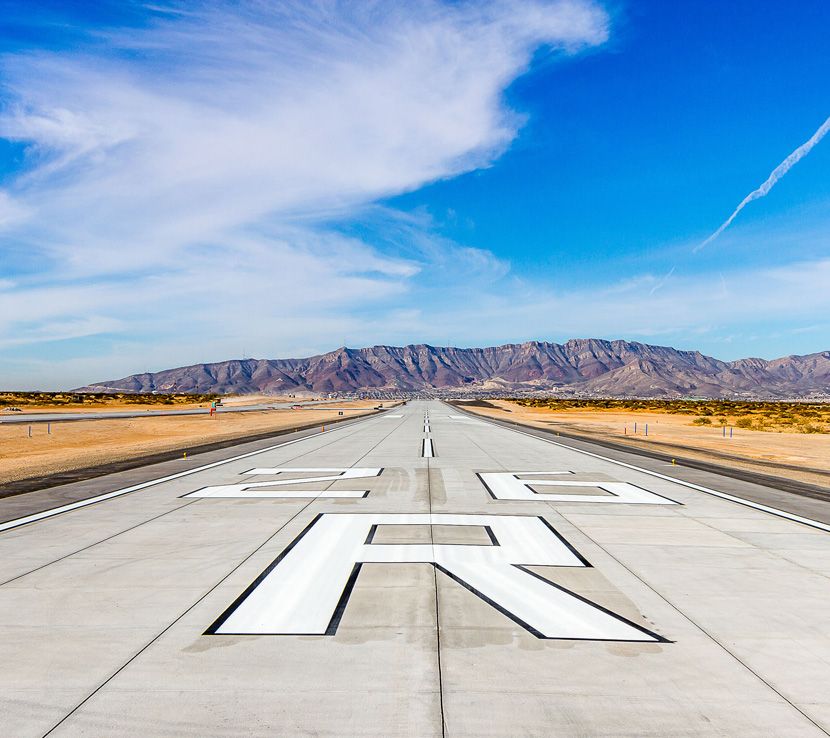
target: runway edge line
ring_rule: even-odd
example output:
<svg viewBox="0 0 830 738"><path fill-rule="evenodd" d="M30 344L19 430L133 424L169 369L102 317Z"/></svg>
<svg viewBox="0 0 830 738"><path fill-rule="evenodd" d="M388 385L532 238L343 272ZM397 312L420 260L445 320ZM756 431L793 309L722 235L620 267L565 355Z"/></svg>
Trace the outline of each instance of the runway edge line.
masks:
<svg viewBox="0 0 830 738"><path fill-rule="evenodd" d="M277 449L307 440L309 436L278 444L184 471L107 493L15 519L0 523L0 533L10 530L91 505L138 491L160 484L223 465L235 461ZM351 427L355 424L348 424L335 429L329 432L334 433ZM375 419L382 416L368 416L365 420ZM359 423L361 419L355 419Z"/></svg>
<svg viewBox="0 0 830 738"><path fill-rule="evenodd" d="M548 438L502 424L497 421L461 410L469 417L501 427L506 430L521 434L563 448L583 454L627 468L707 494L719 498L745 506L825 532L830 533L830 525L769 506L702 486L608 457L561 443ZM461 408L452 408L457 411Z"/></svg>

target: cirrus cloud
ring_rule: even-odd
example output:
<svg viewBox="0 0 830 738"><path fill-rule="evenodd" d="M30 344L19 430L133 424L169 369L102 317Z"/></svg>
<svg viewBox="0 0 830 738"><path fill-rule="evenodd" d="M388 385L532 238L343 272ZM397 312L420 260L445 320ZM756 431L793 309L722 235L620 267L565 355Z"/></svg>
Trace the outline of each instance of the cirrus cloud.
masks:
<svg viewBox="0 0 830 738"><path fill-rule="evenodd" d="M213 326L213 333L238 336L262 352L284 353L300 346L286 324L292 318L317 326L320 344L341 328L343 314L364 316L366 310L407 310L406 295L445 271L448 261L465 274L503 274L509 267L487 252L431 238L429 230L411 226L406 243L400 243L400 214L375 220L375 237L367 242L343 236L331 223L361 217L381 199L491 164L512 143L524 119L503 100L506 87L526 70L540 46L565 56L606 41L608 15L590 0L446 3L428 0L410 3L251 2L178 3L150 9L141 28L88 29L88 43L61 50L23 49L0 57L1 92L0 136L25 146L24 163L0 192L0 225L6 254L26 253L26 259L7 258L4 269L16 288L3 294L0 342L16 343L22 331L51 340L78 336L80 325L119 340L146 342L151 335L175 345L189 326Z"/></svg>

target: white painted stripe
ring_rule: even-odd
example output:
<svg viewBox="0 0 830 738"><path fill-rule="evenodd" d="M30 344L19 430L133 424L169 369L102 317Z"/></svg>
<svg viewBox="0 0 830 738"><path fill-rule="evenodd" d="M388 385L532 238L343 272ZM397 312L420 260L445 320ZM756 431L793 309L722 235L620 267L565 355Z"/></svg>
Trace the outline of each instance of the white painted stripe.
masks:
<svg viewBox="0 0 830 738"><path fill-rule="evenodd" d="M426 458L430 458L434 457L434 453L433 444L431 439L423 439L422 456Z"/></svg>
<svg viewBox="0 0 830 738"><path fill-rule="evenodd" d="M761 511L772 515L827 532L830 532L830 524L825 523L791 513L769 506L682 480L594 453L570 446L517 429L500 426L505 429L511 431L582 454L599 459L689 488L716 497Z"/></svg>
<svg viewBox="0 0 830 738"><path fill-rule="evenodd" d="M430 427L429 425L425 425L424 428L424 433L430 433Z"/></svg>
<svg viewBox="0 0 830 738"><path fill-rule="evenodd" d="M552 502L585 503L649 504L672 505L676 502L626 482L557 480L535 479L520 479L516 473L506 472L497 473L480 473L479 477L495 499L502 500L548 501ZM534 487L585 488L596 488L608 493L603 495L571 494L555 492L536 492ZM539 471L537 476L563 474L570 472L553 472ZM524 477L532 476L525 472Z"/></svg>
<svg viewBox="0 0 830 738"><path fill-rule="evenodd" d="M328 498L362 498L367 494L367 490L305 490L301 491L289 490L281 490L257 489L258 485L267 485L268 483L224 485L206 487L184 495L183 498L212 498L235 499L287 499Z"/></svg>
<svg viewBox="0 0 830 738"><path fill-rule="evenodd" d="M312 435L307 437L286 442L198 467L194 469L188 470L107 493L12 520L0 524L0 533L25 525L52 517L57 515L121 496L216 467L246 458L271 451L306 440L317 436ZM329 433L332 433L348 429L350 425L335 429Z"/></svg>
<svg viewBox="0 0 830 738"><path fill-rule="evenodd" d="M487 601L545 638L636 641L654 642L659 637L628 621L518 567L522 565L585 567L587 563L539 517L436 514L325 514L316 519L222 617L209 632L221 635L331 635L333 620L355 566L364 563L435 563ZM488 526L500 545L397 544L377 545L366 542L373 525L439 525Z"/></svg>
<svg viewBox="0 0 830 738"><path fill-rule="evenodd" d="M317 468L295 467L266 467L264 468L256 468L241 473L245 475L270 475L277 476L284 473L336 473L322 476L285 479L273 482L257 483L262 484L287 485L310 482L325 481L337 481L337 480L379 476L383 468L353 467Z"/></svg>
<svg viewBox="0 0 830 738"><path fill-rule="evenodd" d="M241 483L205 487L185 495L184 497L256 498L307 498L326 497L361 498L367 494L367 490L354 491L338 490L284 490L283 487L310 483L329 482L379 476L384 469L359 467L341 468L270 467L253 469L242 473L242 475L265 475L278 476L284 473L300 473L337 472L332 475L304 477L265 481L248 481Z"/></svg>

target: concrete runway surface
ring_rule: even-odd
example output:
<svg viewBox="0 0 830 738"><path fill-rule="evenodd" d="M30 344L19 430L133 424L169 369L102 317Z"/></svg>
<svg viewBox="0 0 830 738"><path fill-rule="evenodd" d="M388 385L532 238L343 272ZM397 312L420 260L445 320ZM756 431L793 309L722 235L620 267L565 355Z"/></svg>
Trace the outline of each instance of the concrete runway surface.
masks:
<svg viewBox="0 0 830 738"><path fill-rule="evenodd" d="M0 519L0 735L26 736L821 736L830 731L830 506L700 471L690 480L677 468L581 443L574 447L479 420L436 401L411 404L319 433L225 448L184 463L170 462L10 499Z"/></svg>

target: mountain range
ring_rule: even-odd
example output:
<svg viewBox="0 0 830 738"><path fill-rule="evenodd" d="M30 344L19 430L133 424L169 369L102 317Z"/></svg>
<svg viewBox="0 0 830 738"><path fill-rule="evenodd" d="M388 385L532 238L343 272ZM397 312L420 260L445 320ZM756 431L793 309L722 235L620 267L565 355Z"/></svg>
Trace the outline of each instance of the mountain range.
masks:
<svg viewBox="0 0 830 738"><path fill-rule="evenodd" d="M830 351L768 360L753 358L724 362L701 353L620 340L574 339L561 344L536 341L483 348L436 347L422 344L401 347L379 346L358 349L344 348L304 359L245 359L195 365L94 383L78 390L90 392L159 392L265 394L305 393L416 392L503 394L553 391L564 396L623 397L830 398Z"/></svg>

